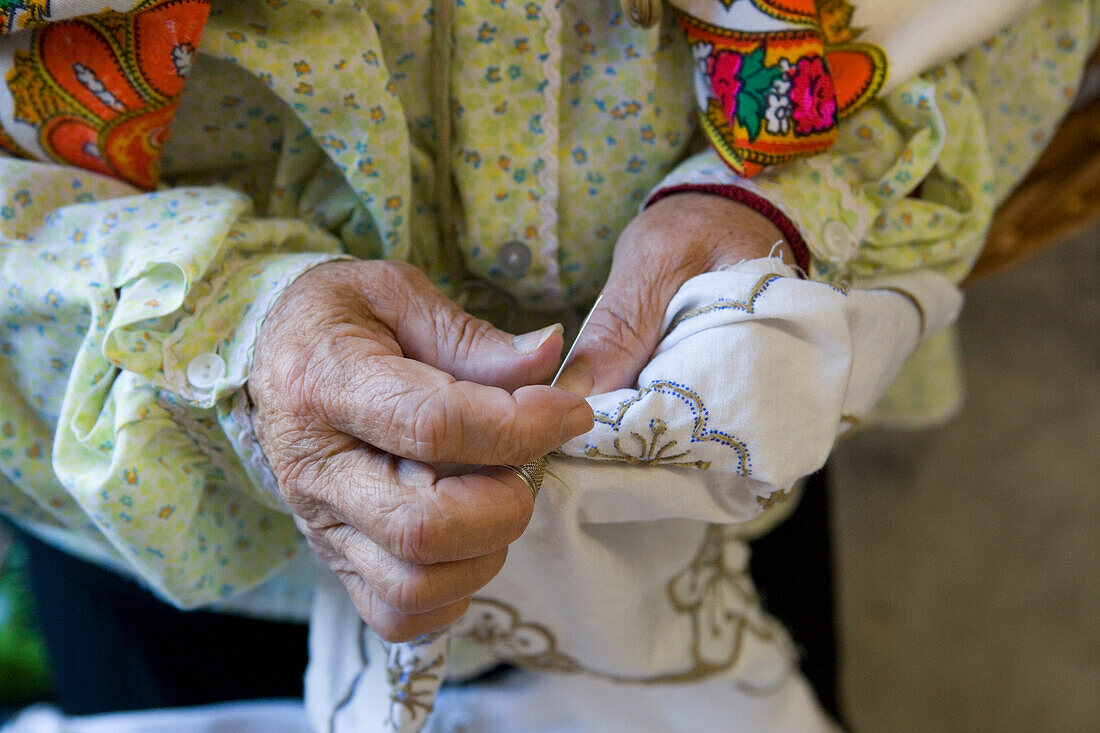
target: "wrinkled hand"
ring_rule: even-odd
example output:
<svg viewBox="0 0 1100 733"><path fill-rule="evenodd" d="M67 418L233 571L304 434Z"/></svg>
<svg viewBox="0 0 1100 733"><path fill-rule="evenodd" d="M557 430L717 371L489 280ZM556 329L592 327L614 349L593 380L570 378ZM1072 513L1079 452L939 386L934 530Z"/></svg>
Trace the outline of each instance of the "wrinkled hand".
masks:
<svg viewBox="0 0 1100 733"><path fill-rule="evenodd" d="M465 611L470 596L498 574L510 543L521 535L531 516L534 501L525 483L504 469L473 467L525 463L592 427L592 412L582 398L561 389L538 385L554 372L563 343L557 331L520 341L461 311L412 266L378 262L333 262L314 268L295 281L281 297L263 326L248 387L255 406L254 426L286 503L313 549L337 572L362 618L384 639L400 642L449 625ZM467 464L471 473L441 477L431 464Z"/></svg>
<svg viewBox="0 0 1100 733"><path fill-rule="evenodd" d="M626 227L617 242L610 273L600 305L579 340L575 356L557 384L582 394L586 384L594 384L593 394L634 387L634 381L651 356L662 336L661 328L667 305L683 283L694 276L745 260L767 256L782 235L770 220L744 205L716 196L698 193L681 193L661 200L646 209ZM795 264L794 254L785 243L780 249L785 263Z"/></svg>

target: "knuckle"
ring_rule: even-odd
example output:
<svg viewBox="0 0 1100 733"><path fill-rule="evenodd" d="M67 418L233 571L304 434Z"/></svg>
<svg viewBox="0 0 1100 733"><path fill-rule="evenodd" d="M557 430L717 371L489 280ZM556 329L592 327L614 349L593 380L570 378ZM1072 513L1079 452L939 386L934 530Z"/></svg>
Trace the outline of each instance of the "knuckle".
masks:
<svg viewBox="0 0 1100 733"><path fill-rule="evenodd" d="M355 564L351 560L349 551L355 530L347 525L343 524L333 524L326 526L315 526L313 531L330 550L330 555L335 563L341 568L354 568Z"/></svg>
<svg viewBox="0 0 1100 733"><path fill-rule="evenodd" d="M412 416L409 423L408 438L419 452L441 445L445 441L447 434L447 416L444 410L430 397L424 397L411 406Z"/></svg>
<svg viewBox="0 0 1100 733"><path fill-rule="evenodd" d="M347 362L351 357L330 340L326 339L317 343L306 353L288 363L284 368L283 389L288 407L301 415L315 415L326 417L333 402L333 397L345 389L346 375L356 373Z"/></svg>
<svg viewBox="0 0 1100 733"><path fill-rule="evenodd" d="M258 408L280 410L291 415L303 415L311 412L320 399L331 366L317 356L327 351L321 341L308 347L285 349L264 362L265 368L250 374L250 394L255 395Z"/></svg>
<svg viewBox="0 0 1100 733"><path fill-rule="evenodd" d="M398 559L418 565L427 565L441 560L440 551L444 529L441 522L418 505L408 503L405 510L395 520L396 525L393 552Z"/></svg>
<svg viewBox="0 0 1100 733"><path fill-rule="evenodd" d="M353 570L335 567L335 571L347 590L352 601L361 617L380 638L391 643L409 641L417 636L416 629L410 619L386 606L382 599L369 589L369 585Z"/></svg>
<svg viewBox="0 0 1100 733"><path fill-rule="evenodd" d="M294 436L288 435L278 441L274 449L267 454L278 479L280 491L289 508L297 515L310 520L310 512L329 506L328 495L331 490L327 462L332 446L303 430L294 432Z"/></svg>
<svg viewBox="0 0 1100 733"><path fill-rule="evenodd" d="M411 263L392 261L374 261L369 264L368 276L370 288L369 301L389 312L393 304L408 303L412 295L434 287L426 275Z"/></svg>
<svg viewBox="0 0 1100 733"><path fill-rule="evenodd" d="M302 456L291 461L280 461L272 456L273 468L277 475L280 491L288 506L295 515L310 521L321 505L316 494L315 487L317 483L315 460L307 456Z"/></svg>
<svg viewBox="0 0 1100 733"><path fill-rule="evenodd" d="M323 533L299 516L294 517L295 524L305 538L310 549L329 567L339 574L348 569L346 561L336 551L327 540Z"/></svg>
<svg viewBox="0 0 1100 733"><path fill-rule="evenodd" d="M437 333L444 335L447 339L446 347L449 352L448 356L456 363L460 363L470 358L479 344L486 340L493 331L493 326L486 321L467 316L460 316L456 318L456 314L439 309L435 314Z"/></svg>
<svg viewBox="0 0 1100 733"><path fill-rule="evenodd" d="M257 407L263 408L268 406L281 407L293 413L300 413L311 407L313 393L321 387L332 370L331 356L336 352L331 334L334 321L331 314L299 314L292 323L278 328L272 333L264 332L256 350L256 356L249 378L250 394L255 395Z"/></svg>
<svg viewBox="0 0 1100 733"><path fill-rule="evenodd" d="M411 406L412 413L404 439L409 443L410 455L433 461L448 461L456 455L459 447L456 443L468 436L465 416L471 409L469 403L455 402L462 399L461 390L455 390L452 399L443 398L442 391L438 390L424 396Z"/></svg>
<svg viewBox="0 0 1100 733"><path fill-rule="evenodd" d="M431 610L440 604L440 596L427 568L405 566L397 573L397 577L391 580L383 596L383 601L389 606L400 613L415 614Z"/></svg>

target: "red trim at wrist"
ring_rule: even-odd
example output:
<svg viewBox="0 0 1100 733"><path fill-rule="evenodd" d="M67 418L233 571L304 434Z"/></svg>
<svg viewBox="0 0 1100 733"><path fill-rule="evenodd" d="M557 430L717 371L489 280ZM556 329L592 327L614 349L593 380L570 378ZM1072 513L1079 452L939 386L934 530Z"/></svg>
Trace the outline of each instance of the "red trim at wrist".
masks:
<svg viewBox="0 0 1100 733"><path fill-rule="evenodd" d="M780 231L793 252L798 266L805 272L809 273L810 261L810 253L801 233L791 220L769 201L751 192L733 185L717 184L683 184L660 189L650 199L646 207L666 197L681 193L705 193L720 196L744 205L769 219Z"/></svg>

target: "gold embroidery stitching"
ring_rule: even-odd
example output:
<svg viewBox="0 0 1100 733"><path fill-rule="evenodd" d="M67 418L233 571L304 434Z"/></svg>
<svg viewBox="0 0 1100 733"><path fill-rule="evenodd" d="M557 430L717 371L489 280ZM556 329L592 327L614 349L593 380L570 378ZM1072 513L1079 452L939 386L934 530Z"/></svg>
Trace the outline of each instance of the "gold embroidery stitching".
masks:
<svg viewBox="0 0 1100 733"><path fill-rule="evenodd" d="M740 310L750 315L754 315L756 302L758 298L762 296L774 281L782 279L780 275L769 274L762 276L754 285L750 291L748 296L743 299L722 299L696 309L679 314L671 323L664 333L665 338L679 325L687 320L719 310L727 309ZM833 283L817 281L814 284L823 285L846 297L849 291L844 287Z"/></svg>
<svg viewBox="0 0 1100 733"><path fill-rule="evenodd" d="M772 507L785 502L791 497L791 492L783 490L777 490L766 496L757 496L755 501L764 509L769 509Z"/></svg>
<svg viewBox="0 0 1100 733"><path fill-rule="evenodd" d="M737 605L749 609L758 607L759 600L745 568L731 568L726 562L726 549L729 544L742 541L727 526L711 525L708 529L700 550L690 566L672 579L668 586L668 595L676 611L692 614L694 646L693 655L697 670L704 674L731 668L740 658L746 633L753 633L766 642L776 639L776 631L764 624L755 624L747 615L734 613Z"/></svg>
<svg viewBox="0 0 1100 733"><path fill-rule="evenodd" d="M746 445L735 438L722 432L707 429L709 412L700 396L688 387L668 380L658 380L639 390L637 394L621 403L613 414L595 412L596 423L607 425L618 433L627 412L652 392L669 394L683 401L695 417L690 439L692 443L714 442L734 450L738 457L737 475L746 476L751 474L750 454ZM677 446L678 441L673 439L658 446L658 442L669 428L663 418L653 418L648 423L653 436L649 441L634 430L629 433L640 444L637 454L624 451L620 437L611 441L616 453L602 452L597 446L590 444L585 448L585 454L591 458L624 462L637 465L676 465L706 470L710 468L711 462L706 460L689 460L690 449L671 455L666 453Z"/></svg>
<svg viewBox="0 0 1100 733"><path fill-rule="evenodd" d="M583 673L616 682L635 684L665 684L697 681L730 670L740 661L746 638L750 634L765 642L783 642L783 637L775 622L761 613L757 619L753 613L759 609L759 598L753 589L748 573L743 567L731 568L726 561L730 543L742 543L734 527L711 524L691 565L669 580L668 599L677 612L692 614L692 667L680 671L646 677L618 675L588 668L560 650L552 631L538 624L523 622L517 610L498 600L474 597L466 617L455 628L455 635L489 646L503 660L546 671L565 673ZM538 649L537 653L510 653L509 649ZM744 690L748 695L765 693L747 685ZM788 656L793 670L793 652L788 648ZM738 613L735 606L743 607L748 613ZM528 641L519 640L526 633ZM723 602L735 598L734 604ZM738 686L747 684L739 679Z"/></svg>
<svg viewBox="0 0 1100 733"><path fill-rule="evenodd" d="M404 710L412 722L430 714L433 709L437 684L445 664L444 655L436 655L431 661L426 661L416 654L411 660L390 658L386 669L390 695L389 725L397 728L402 717L399 711ZM423 639L423 643L429 643L443 632L438 632ZM428 686L418 689L419 684L426 682Z"/></svg>
<svg viewBox="0 0 1100 733"><path fill-rule="evenodd" d="M709 470L710 462L705 460L691 461L682 461L676 460L690 455L690 450L671 455L663 455L679 442L673 439L657 448L659 438L668 429L663 420L655 419L650 422L652 438L649 442L637 432L632 431L630 435L640 443L640 453L636 456L625 452L621 447L620 438L615 438L613 442L616 451L614 455L601 452L595 445L588 445L584 451L587 457L622 461L630 464L653 465L672 465L692 467L702 470Z"/></svg>
<svg viewBox="0 0 1100 733"><path fill-rule="evenodd" d="M473 598L467 614L456 629L456 635L489 647L500 657L524 666L547 671L573 673L583 671L582 667L573 659L557 650L557 642L549 630L539 624L522 622L518 611L499 601L482 598Z"/></svg>
<svg viewBox="0 0 1100 733"><path fill-rule="evenodd" d="M754 314L756 301L774 281L780 279L780 275L768 274L760 277L750 291L748 296L744 300L730 299L724 299L696 309L679 314L671 323L664 334L666 336L679 325L686 320L718 310L727 309L740 310L750 315Z"/></svg>

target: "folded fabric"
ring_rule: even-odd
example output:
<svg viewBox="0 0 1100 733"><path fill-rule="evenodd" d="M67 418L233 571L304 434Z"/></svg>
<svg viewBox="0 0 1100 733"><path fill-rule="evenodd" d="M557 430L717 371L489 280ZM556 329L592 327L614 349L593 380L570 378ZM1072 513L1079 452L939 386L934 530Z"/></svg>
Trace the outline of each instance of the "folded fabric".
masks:
<svg viewBox="0 0 1100 733"><path fill-rule="evenodd" d="M873 406L919 341L955 319L962 298L943 277L926 273L883 280L873 289L850 290L804 280L777 259L760 259L688 280L667 307L664 337L632 389L592 396L597 425L588 433L567 442L553 457L531 521L523 537L512 545L503 571L475 597L468 613L449 631L453 670L466 673L501 660L547 672L582 674L622 683L673 683L727 676L735 680L728 697L716 703L733 715L740 706L756 706L801 684L788 636L762 609L748 573L748 549L740 527L786 497L795 481L822 466L836 439ZM447 668L448 636L440 633L409 644L381 645L360 623L348 601L337 591L318 594L307 696L314 724L350 730L370 719L400 731L421 730ZM828 727L811 700L793 697L803 709L784 711L783 720L802 720L801 731Z"/></svg>

